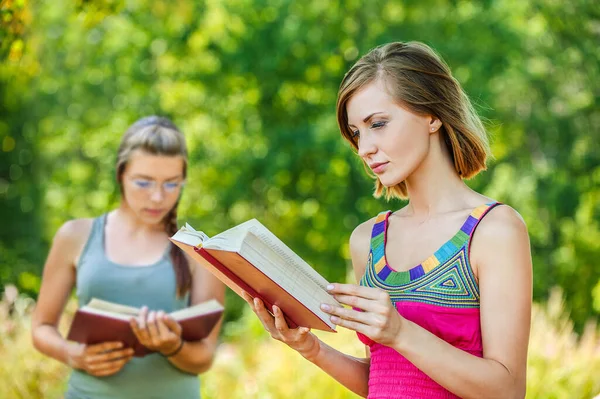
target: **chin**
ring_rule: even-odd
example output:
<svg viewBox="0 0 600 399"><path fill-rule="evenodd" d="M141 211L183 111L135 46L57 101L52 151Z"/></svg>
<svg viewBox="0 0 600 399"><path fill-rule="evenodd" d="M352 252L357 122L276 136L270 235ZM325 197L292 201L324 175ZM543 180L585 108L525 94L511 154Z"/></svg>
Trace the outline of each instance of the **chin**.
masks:
<svg viewBox="0 0 600 399"><path fill-rule="evenodd" d="M387 188L391 188L398 185L399 184L406 180L406 176L399 176L401 177L396 176L392 177L393 176L380 176L379 178L379 182L384 186Z"/></svg>
<svg viewBox="0 0 600 399"><path fill-rule="evenodd" d="M149 215L144 212L140 212L139 214L138 212L138 216L144 223L151 224L157 224L162 223L165 217L165 215L163 214L156 216Z"/></svg>

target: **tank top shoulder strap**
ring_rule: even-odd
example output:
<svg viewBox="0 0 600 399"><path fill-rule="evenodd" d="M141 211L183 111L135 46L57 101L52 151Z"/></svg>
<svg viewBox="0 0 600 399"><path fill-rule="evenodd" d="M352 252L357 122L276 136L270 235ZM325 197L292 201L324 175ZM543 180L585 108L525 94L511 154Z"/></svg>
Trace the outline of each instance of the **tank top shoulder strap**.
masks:
<svg viewBox="0 0 600 399"><path fill-rule="evenodd" d="M93 256L97 255L98 251L104 251L104 240L103 240L105 220L106 220L107 214L104 214L100 216L93 219L92 226L90 233L81 253L77 265L77 269L85 258L91 255Z"/></svg>
<svg viewBox="0 0 600 399"><path fill-rule="evenodd" d="M480 206L474 209L461 228L461 231L464 232L469 239L469 244L477 227L483 218L494 208L498 206L502 205L502 203L494 201Z"/></svg>
<svg viewBox="0 0 600 399"><path fill-rule="evenodd" d="M385 257L385 246L387 239L387 229L388 219L391 211L387 210L378 214L372 229L371 236L370 246L369 263L366 267L370 268L376 266L380 262L386 262Z"/></svg>
<svg viewBox="0 0 600 399"><path fill-rule="evenodd" d="M476 229L483 218L493 209L498 206L504 205L500 202L494 201L481 206L475 209L471 214L461 229L467 236L467 239L465 244L467 248L467 256L470 256L470 248L472 239Z"/></svg>

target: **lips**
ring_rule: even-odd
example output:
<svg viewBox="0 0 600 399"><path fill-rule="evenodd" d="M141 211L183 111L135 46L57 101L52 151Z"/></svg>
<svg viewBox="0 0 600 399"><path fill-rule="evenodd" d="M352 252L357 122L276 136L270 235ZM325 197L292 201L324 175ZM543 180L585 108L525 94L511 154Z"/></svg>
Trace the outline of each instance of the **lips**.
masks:
<svg viewBox="0 0 600 399"><path fill-rule="evenodd" d="M386 168L388 164L388 162L383 162L379 163L373 163L369 164L370 169L376 174L378 174L383 173Z"/></svg>
<svg viewBox="0 0 600 399"><path fill-rule="evenodd" d="M154 216L156 216L161 215L164 211L161 209L145 209L146 212Z"/></svg>

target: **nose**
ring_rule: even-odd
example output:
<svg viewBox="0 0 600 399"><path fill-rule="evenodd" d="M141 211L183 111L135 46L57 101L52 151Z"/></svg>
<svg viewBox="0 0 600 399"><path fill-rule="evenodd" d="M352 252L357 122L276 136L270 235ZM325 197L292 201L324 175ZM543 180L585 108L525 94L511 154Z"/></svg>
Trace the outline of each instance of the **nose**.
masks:
<svg viewBox="0 0 600 399"><path fill-rule="evenodd" d="M164 198L164 196L163 191L161 186L159 186L152 190L151 199L153 202L157 202L157 203L161 202Z"/></svg>
<svg viewBox="0 0 600 399"><path fill-rule="evenodd" d="M361 135L358 141L358 147L357 152L360 157L365 158L377 152L377 147L372 135L366 133Z"/></svg>

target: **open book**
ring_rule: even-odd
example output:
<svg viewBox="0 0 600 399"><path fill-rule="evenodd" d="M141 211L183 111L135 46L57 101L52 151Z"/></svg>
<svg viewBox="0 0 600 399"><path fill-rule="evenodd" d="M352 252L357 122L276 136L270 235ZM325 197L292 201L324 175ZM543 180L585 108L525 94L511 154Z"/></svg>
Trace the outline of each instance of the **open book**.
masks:
<svg viewBox="0 0 600 399"><path fill-rule="evenodd" d="M335 325L330 320L330 316L319 308L323 302L334 306L342 306L326 290L328 282L310 266L256 219L252 219L210 238L202 232L197 231L188 224L183 227L171 238L172 242L205 267L234 291L240 295L243 290L253 297L259 297L271 312L273 305L277 305L283 312L290 328L301 326L327 331L335 331Z"/></svg>
<svg viewBox="0 0 600 399"><path fill-rule="evenodd" d="M111 341L122 341L124 346L133 348L136 356L140 357L152 352L139 343L129 323L130 318L138 316L140 309L93 298L88 304L77 310L66 339L87 344L93 344ZM221 317L224 308L218 301L213 299L193 306L169 313L172 318L179 322L182 328L182 338L186 341L198 341L208 336Z"/></svg>

